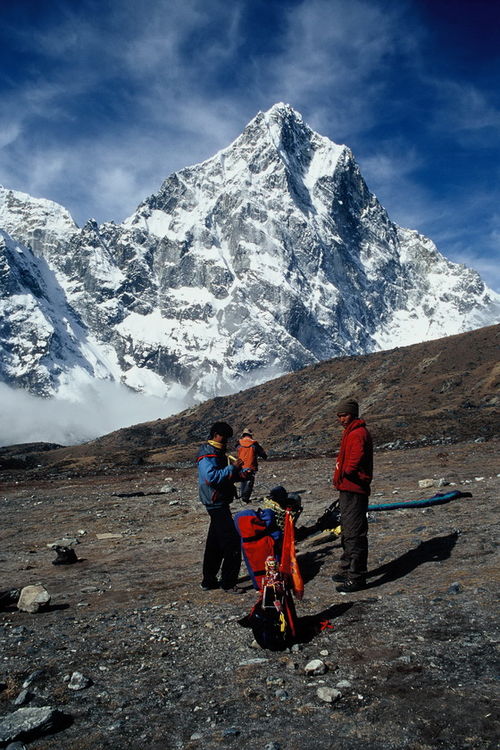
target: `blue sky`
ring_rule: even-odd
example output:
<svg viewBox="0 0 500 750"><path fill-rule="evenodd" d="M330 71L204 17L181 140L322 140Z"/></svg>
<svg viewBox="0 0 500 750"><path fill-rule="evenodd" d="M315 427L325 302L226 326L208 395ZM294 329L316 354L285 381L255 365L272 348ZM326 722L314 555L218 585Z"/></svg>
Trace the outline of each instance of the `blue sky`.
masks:
<svg viewBox="0 0 500 750"><path fill-rule="evenodd" d="M64 204L79 224L91 218L121 221L174 170L204 160L231 142L255 114L281 100L293 106L316 131L352 148L368 185L398 224L417 229L433 239L447 258L475 267L489 285L500 291L500 3L490 0L149 0L145 5L133 0L0 0L0 184Z"/></svg>

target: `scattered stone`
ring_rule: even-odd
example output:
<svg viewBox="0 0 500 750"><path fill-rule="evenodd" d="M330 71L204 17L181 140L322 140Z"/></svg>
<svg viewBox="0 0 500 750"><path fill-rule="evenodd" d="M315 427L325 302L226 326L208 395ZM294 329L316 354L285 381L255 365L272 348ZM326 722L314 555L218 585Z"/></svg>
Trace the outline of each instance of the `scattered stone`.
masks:
<svg viewBox="0 0 500 750"><path fill-rule="evenodd" d="M340 680L336 685L337 689L342 690L346 690L351 688L352 687L351 683L347 680Z"/></svg>
<svg viewBox="0 0 500 750"><path fill-rule="evenodd" d="M314 659L307 664L304 669L305 673L311 675L320 675L326 673L327 669L326 665L322 660L318 659Z"/></svg>
<svg viewBox="0 0 500 750"><path fill-rule="evenodd" d="M177 490L176 488L169 485L165 485L161 487L160 491L162 494L166 494L170 493L177 492Z"/></svg>
<svg viewBox="0 0 500 750"><path fill-rule="evenodd" d="M13 713L3 717L0 721L0 742L2 744L29 737L37 736L54 731L65 723L65 716L59 711L49 706L31 707L20 708Z"/></svg>
<svg viewBox="0 0 500 750"><path fill-rule="evenodd" d="M334 688L322 686L317 689L317 695L319 699L325 702L332 703L340 699L342 695L340 691Z"/></svg>
<svg viewBox="0 0 500 750"><path fill-rule="evenodd" d="M18 706L22 706L29 702L34 695L27 689L23 689L16 698L13 702L13 705Z"/></svg>
<svg viewBox="0 0 500 750"><path fill-rule="evenodd" d="M53 542L46 544L48 548L55 550L60 547L65 547L70 548L78 544L79 544L79 540L74 537L64 537Z"/></svg>
<svg viewBox="0 0 500 750"><path fill-rule="evenodd" d="M457 594L462 592L463 591L463 587L459 582L455 582L450 585L448 589L448 593L453 594Z"/></svg>
<svg viewBox="0 0 500 750"><path fill-rule="evenodd" d="M21 591L17 606L19 610L31 613L37 613L42 608L50 603L51 597L45 587L39 584L24 587Z"/></svg>
<svg viewBox="0 0 500 750"><path fill-rule="evenodd" d="M271 742L267 744L266 745L264 749L265 750L281 750L282 748L281 744L278 742Z"/></svg>
<svg viewBox="0 0 500 750"><path fill-rule="evenodd" d="M477 482L484 481L484 477L475 477L475 481Z"/></svg>
<svg viewBox="0 0 500 750"><path fill-rule="evenodd" d="M5 750L27 750L26 745L24 745L24 743L15 741L17 742L10 743L7 745Z"/></svg>
<svg viewBox="0 0 500 750"><path fill-rule="evenodd" d="M197 740L201 740L203 736L200 732L195 732L190 736L190 740L194 741Z"/></svg>
<svg viewBox="0 0 500 750"><path fill-rule="evenodd" d="M418 484L419 488L429 488L434 486L434 479L423 479L418 481Z"/></svg>
<svg viewBox="0 0 500 750"><path fill-rule="evenodd" d="M96 538L99 540L103 540L118 539L123 537L122 533L113 533L108 532L104 533L100 533L96 534Z"/></svg>
<svg viewBox="0 0 500 750"><path fill-rule="evenodd" d="M440 487L449 486L450 482L443 477L439 479L438 483L438 487Z"/></svg>
<svg viewBox="0 0 500 750"><path fill-rule="evenodd" d="M85 689L92 685L92 680L79 672L73 672L70 679L68 683L68 688L72 690L77 691Z"/></svg>
<svg viewBox="0 0 500 750"><path fill-rule="evenodd" d="M31 686L37 680L45 675L45 670L39 669L31 673L22 684L22 688L27 688Z"/></svg>
<svg viewBox="0 0 500 750"><path fill-rule="evenodd" d="M246 660L239 662L239 666L248 666L253 665L264 664L268 662L268 658L254 658Z"/></svg>

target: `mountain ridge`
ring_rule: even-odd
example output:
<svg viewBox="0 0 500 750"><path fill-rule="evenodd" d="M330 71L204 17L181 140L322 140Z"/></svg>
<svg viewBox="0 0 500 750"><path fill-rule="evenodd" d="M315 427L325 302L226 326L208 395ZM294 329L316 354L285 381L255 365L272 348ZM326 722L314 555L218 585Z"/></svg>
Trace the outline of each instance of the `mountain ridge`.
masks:
<svg viewBox="0 0 500 750"><path fill-rule="evenodd" d="M223 418L233 426L236 439L245 425L250 424L271 458L309 457L331 453L338 442L339 432L334 407L343 396L352 395L358 399L377 447L402 448L418 445L443 444L472 440L489 440L500 434L500 364L498 360L500 324L447 338L370 354L329 360L283 376L238 393L212 399L173 416L124 428L85 444L29 454L26 446L13 446L0 456L0 467L15 469L12 457L24 455L24 467L34 476L65 475L84 476L89 473L111 473L145 469L153 471L178 462L193 462L197 445L206 438L211 423Z"/></svg>
<svg viewBox="0 0 500 750"><path fill-rule="evenodd" d="M0 193L0 215L13 237L49 265L70 309L85 329L82 341L68 330L71 346L61 348L56 358L48 343L23 353L5 328L1 344L6 353L5 382L26 387L41 396L68 394L76 399L81 382L96 379L119 381L131 389L167 399L182 397L186 406L218 394L226 394L334 356L355 355L452 334L499 321L500 295L488 290L476 272L444 259L430 239L396 225L366 185L350 149L315 133L289 105L279 104L253 118L234 142L210 159L174 173L120 225L108 222L100 226L91 219L79 230L63 207L55 210L52 227L48 202L38 201L23 214L21 198L5 190ZM15 363L21 357L24 367L40 374L28 384ZM45 321L41 321L39 341L43 342ZM23 295L35 294L28 284ZM0 293L8 307L8 292Z"/></svg>

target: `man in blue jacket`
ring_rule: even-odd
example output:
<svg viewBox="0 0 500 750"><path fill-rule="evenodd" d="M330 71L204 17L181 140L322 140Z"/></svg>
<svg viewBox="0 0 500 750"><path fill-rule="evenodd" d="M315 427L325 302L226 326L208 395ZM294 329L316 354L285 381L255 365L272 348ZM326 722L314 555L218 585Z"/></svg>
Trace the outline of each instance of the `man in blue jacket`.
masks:
<svg viewBox="0 0 500 750"><path fill-rule="evenodd" d="M234 464L228 463L226 452L227 441L233 434L232 428L226 422L216 422L211 427L208 441L200 447L197 458L198 466L199 497L210 517L210 522L206 542L203 561L203 578L201 584L202 590L210 590L220 588L232 593L243 593L236 586L241 560L240 538L235 528L229 505L236 495L235 482L242 481L245 475L241 470L242 460L237 460ZM220 569L220 583L217 577Z"/></svg>

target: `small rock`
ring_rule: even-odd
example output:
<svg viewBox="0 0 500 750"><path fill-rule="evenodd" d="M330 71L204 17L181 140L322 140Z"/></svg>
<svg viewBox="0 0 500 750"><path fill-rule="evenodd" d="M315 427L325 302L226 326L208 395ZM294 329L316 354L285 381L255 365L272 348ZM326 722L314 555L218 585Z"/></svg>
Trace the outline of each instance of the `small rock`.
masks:
<svg viewBox="0 0 500 750"><path fill-rule="evenodd" d="M79 672L73 672L70 679L68 683L68 688L75 691L83 690L92 685L92 680Z"/></svg>
<svg viewBox="0 0 500 750"><path fill-rule="evenodd" d="M16 698L13 702L13 705L18 706L22 706L29 702L33 695L28 689L23 689Z"/></svg>
<svg viewBox="0 0 500 750"><path fill-rule="evenodd" d="M455 582L450 585L448 589L448 593L453 594L457 594L463 591L463 587L459 582Z"/></svg>
<svg viewBox="0 0 500 750"><path fill-rule="evenodd" d="M434 486L434 479L423 479L418 481L418 486L421 488L429 488Z"/></svg>
<svg viewBox="0 0 500 750"><path fill-rule="evenodd" d="M51 599L50 595L42 585L30 585L23 588L16 606L19 610L31 613L36 613L44 606L48 605Z"/></svg>
<svg viewBox="0 0 500 750"><path fill-rule="evenodd" d="M485 480L484 479L484 477L475 477L475 481L477 482Z"/></svg>
<svg viewBox="0 0 500 750"><path fill-rule="evenodd" d="M255 665L264 664L268 662L268 659L264 658L253 658L251 659L245 660L241 662L239 662L239 666L248 666Z"/></svg>
<svg viewBox="0 0 500 750"><path fill-rule="evenodd" d="M451 483L443 477L439 479L438 483L438 487L448 486Z"/></svg>
<svg viewBox="0 0 500 750"><path fill-rule="evenodd" d="M271 742L267 744L266 745L264 749L265 750L281 750L282 746L279 742Z"/></svg>
<svg viewBox="0 0 500 750"><path fill-rule="evenodd" d="M311 675L319 675L323 674L327 671L327 667L323 661L319 659L314 659L307 664L304 669L305 673Z"/></svg>
<svg viewBox="0 0 500 750"><path fill-rule="evenodd" d="M47 544L47 548L48 547L55 550L58 547L67 547L69 548L75 545L79 544L79 539L72 537L64 537L53 542Z"/></svg>
<svg viewBox="0 0 500 750"><path fill-rule="evenodd" d="M201 740L203 736L200 732L195 732L190 736L190 740Z"/></svg>
<svg viewBox="0 0 500 750"><path fill-rule="evenodd" d="M20 708L16 711L6 716L3 716L0 722L0 743L6 744L26 735L40 735L55 730L62 725L64 719L64 715L54 708L47 706L41 707L28 707Z"/></svg>
<svg viewBox="0 0 500 750"><path fill-rule="evenodd" d="M27 750L26 745L24 745L24 743L16 741L17 742L10 743L7 745L5 750Z"/></svg>
<svg viewBox="0 0 500 750"><path fill-rule="evenodd" d="M345 690L349 689L352 687L351 683L347 680L342 680L337 683L336 687L340 690L344 689Z"/></svg>
<svg viewBox="0 0 500 750"><path fill-rule="evenodd" d="M325 702L332 703L340 699L342 695L340 691L334 688L321 686L317 690L317 695L319 699Z"/></svg>
<svg viewBox="0 0 500 750"><path fill-rule="evenodd" d="M27 688L31 686L34 682L45 675L45 670L39 669L31 673L22 684L22 688Z"/></svg>

